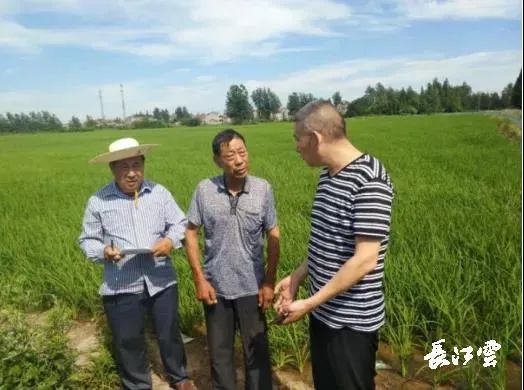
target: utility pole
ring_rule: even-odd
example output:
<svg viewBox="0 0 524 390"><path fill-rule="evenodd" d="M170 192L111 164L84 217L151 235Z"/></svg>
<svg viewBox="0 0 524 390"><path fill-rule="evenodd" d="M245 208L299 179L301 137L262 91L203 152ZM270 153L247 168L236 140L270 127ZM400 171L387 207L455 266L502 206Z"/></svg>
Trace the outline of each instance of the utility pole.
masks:
<svg viewBox="0 0 524 390"><path fill-rule="evenodd" d="M100 89L99 90L98 92L100 104L101 116L101 117L103 120L105 119L104 112L102 96L102 93Z"/></svg>
<svg viewBox="0 0 524 390"><path fill-rule="evenodd" d="M120 84L121 100L122 104L123 120L125 123L126 117L125 104L124 95L123 84Z"/></svg>

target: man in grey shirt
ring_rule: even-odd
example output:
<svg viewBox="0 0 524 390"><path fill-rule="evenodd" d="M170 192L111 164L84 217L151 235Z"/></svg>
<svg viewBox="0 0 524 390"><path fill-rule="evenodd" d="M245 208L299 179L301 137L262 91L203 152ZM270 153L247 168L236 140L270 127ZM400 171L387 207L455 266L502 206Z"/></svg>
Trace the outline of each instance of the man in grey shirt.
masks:
<svg viewBox="0 0 524 390"><path fill-rule="evenodd" d="M279 252L279 232L272 189L266 180L248 175L249 167L248 153L244 138L236 130L228 129L216 135L212 143L215 164L223 170L224 174L201 181L195 190L188 213L188 225L186 231L186 251L193 273L197 297L204 305L213 389L236 390L234 359L234 343L235 329L239 329L242 340L246 373L246 389L272 390L272 379L266 323L264 311L271 306ZM204 270L201 266L198 237L200 226L204 226L205 250ZM267 240L267 265L264 270L264 235Z"/></svg>

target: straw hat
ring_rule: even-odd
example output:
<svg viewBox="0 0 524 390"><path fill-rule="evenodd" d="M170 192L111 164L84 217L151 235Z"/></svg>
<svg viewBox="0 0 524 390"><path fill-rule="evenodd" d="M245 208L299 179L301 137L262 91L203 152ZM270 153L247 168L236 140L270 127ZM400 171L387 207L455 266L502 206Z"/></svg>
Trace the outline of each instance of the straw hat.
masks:
<svg viewBox="0 0 524 390"><path fill-rule="evenodd" d="M144 144L140 145L136 139L130 138L122 138L115 141L109 145L109 152L104 153L99 155L95 157L88 162L93 163L108 163L137 156L144 155L150 151L150 150L155 147L160 145L156 144Z"/></svg>

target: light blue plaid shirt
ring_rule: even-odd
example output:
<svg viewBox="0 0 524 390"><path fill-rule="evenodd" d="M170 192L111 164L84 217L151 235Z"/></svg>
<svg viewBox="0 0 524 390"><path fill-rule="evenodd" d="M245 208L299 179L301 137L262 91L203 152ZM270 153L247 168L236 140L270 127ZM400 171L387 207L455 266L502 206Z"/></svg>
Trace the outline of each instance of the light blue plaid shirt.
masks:
<svg viewBox="0 0 524 390"><path fill-rule="evenodd" d="M93 261L104 265L104 280L99 291L101 295L112 295L124 293L142 293L146 284L149 295L153 295L176 283L176 275L170 257L154 257L150 254L127 255L117 262L104 260L104 249L113 240L115 247L120 249L129 248L150 248L160 239L167 237L172 241L175 248L181 248L187 222L186 218L169 191L161 185L144 179L137 200L120 191L115 182L110 183L91 196L86 207L79 242L81 248L86 257Z"/></svg>

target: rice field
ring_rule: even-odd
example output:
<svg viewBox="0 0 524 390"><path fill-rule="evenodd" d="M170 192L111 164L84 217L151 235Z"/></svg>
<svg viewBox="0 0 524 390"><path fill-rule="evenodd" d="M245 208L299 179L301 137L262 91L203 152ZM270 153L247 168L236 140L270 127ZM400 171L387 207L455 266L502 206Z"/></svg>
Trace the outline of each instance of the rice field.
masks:
<svg viewBox="0 0 524 390"><path fill-rule="evenodd" d="M521 359L521 152L519 143L509 141L496 131L496 121L481 114L353 118L348 121L349 139L361 150L377 156L389 170L395 186L395 198L390 249L386 261L387 324L381 332L381 339L388 343L401 360L403 373L410 376L409 359L414 350L429 353L432 342L444 338L449 360L454 347L472 346L475 351L488 340L496 340L502 347L497 353L498 366L483 368L481 359L475 357L466 367L451 366L454 370L435 370L430 373L435 383L458 379L469 388L481 386L505 388L505 358ZM212 160L210 144L214 134L225 127L198 127L146 130L112 130L67 134L8 135L0 137L0 263L0 304L28 311L64 305L80 316L96 316L102 313L97 291L101 278L101 270L84 259L77 245L85 203L90 195L111 179L108 166L86 164L90 158L106 150L109 143L120 137L131 136L143 143L162 144L146 160L146 177L169 188L182 208L186 211L193 191L199 180L220 173ZM305 257L309 230L309 215L319 170L307 167L294 150L291 122L262 124L236 127L246 138L250 155L252 174L266 178L273 185L282 235L279 275L284 277ZM286 327L272 327L270 331L273 362L276 366L290 365L301 369L308 358L307 323ZM173 255L180 282L181 318L184 331L190 333L203 317L201 305L195 299L191 276L183 251Z"/></svg>

